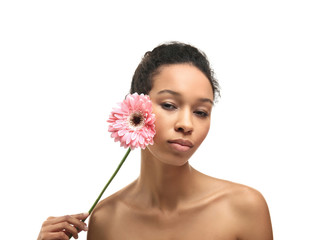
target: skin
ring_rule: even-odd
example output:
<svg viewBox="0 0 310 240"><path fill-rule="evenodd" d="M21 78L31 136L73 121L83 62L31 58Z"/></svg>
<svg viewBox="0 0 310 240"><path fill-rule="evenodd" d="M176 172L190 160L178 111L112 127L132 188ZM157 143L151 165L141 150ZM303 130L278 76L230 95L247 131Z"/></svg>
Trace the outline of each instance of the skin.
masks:
<svg viewBox="0 0 310 240"><path fill-rule="evenodd" d="M211 118L213 95L211 85L206 76L197 68L188 64L174 64L161 67L160 72L154 78L154 84L149 94L153 105L153 110L156 116L156 134L154 138L154 144L141 151L141 170L139 178L128 186L100 202L91 215L89 223L88 240L141 239L145 240L176 239L180 240L187 239L204 240L208 239L243 240L273 240L270 216L267 205L262 195L257 191L246 186L210 177L199 172L190 166L188 161L208 134ZM190 141L190 147L185 147L175 143L176 138Z"/></svg>
<svg viewBox="0 0 310 240"><path fill-rule="evenodd" d="M38 237L37 240L67 240L72 235L76 240L78 237L78 233L83 230L87 232L88 229L85 223L81 221L87 218L89 214L87 213L81 213L79 214L62 216L58 217L50 217L45 221L43 223Z"/></svg>

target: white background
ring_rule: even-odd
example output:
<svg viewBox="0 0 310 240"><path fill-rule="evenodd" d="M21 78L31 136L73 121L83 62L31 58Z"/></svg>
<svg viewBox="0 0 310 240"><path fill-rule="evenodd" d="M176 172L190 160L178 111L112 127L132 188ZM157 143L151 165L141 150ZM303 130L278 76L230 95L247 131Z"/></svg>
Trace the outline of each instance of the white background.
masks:
<svg viewBox="0 0 310 240"><path fill-rule="evenodd" d="M222 88L222 97L214 108L210 135L190 161L194 167L209 175L245 184L257 189L265 196L270 209L275 239L308 239L310 221L309 168L306 162L310 160L309 147L310 121L309 106L309 52L309 9L304 1L175 1L69 1L14 1L0 2L0 143L1 239L36 239L42 223L48 217L87 211L118 164L125 152L108 134L106 121L112 107L128 93L133 72L145 52L166 41L177 40L192 44L206 52ZM109 195L134 180L139 175L139 150L134 150L104 196ZM80 239L86 239L86 234L81 234Z"/></svg>

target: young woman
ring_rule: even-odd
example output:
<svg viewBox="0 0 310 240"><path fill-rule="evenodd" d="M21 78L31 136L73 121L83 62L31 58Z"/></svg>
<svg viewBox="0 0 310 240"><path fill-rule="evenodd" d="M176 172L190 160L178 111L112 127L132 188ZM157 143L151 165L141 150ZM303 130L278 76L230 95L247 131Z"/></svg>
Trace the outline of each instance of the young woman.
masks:
<svg viewBox="0 0 310 240"><path fill-rule="evenodd" d="M154 144L141 151L141 169L139 178L126 187L100 202L95 209L90 217L87 240L152 239L193 239L197 240L214 239L234 240L238 239L257 240L273 240L270 216L267 205L262 195L257 191L246 186L214 178L201 173L189 165L189 159L206 137L210 128L211 114L215 99L219 94L219 87L204 53L192 46L181 43L172 42L158 46L152 52L147 52L135 72L133 78L130 92L144 93L150 96L156 118L156 134L154 138ZM51 231L44 231L44 228L54 229L55 234L62 234L64 238L37 238L41 239L66 239L63 229L77 237L77 229L88 228L79 221L87 216L80 215L54 218L44 223L40 234L51 234Z"/></svg>

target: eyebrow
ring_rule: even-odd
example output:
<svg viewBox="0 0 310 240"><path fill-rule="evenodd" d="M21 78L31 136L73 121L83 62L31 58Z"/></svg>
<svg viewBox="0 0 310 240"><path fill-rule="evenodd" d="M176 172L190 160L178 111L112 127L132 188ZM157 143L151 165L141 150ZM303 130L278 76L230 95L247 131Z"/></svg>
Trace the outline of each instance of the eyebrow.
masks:
<svg viewBox="0 0 310 240"><path fill-rule="evenodd" d="M168 93L175 96L180 97L181 95L180 93L167 89L163 89L165 90L162 90L157 93L158 95L166 93ZM198 100L198 101L203 102L208 102L212 104L213 106L214 104L214 103L211 99L207 98L201 98L199 99Z"/></svg>

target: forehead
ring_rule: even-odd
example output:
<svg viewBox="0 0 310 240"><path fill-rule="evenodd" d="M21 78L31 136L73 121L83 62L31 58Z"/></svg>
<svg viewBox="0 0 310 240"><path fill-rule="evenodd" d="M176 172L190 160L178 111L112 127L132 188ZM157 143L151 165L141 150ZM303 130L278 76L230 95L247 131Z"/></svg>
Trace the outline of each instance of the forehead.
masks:
<svg viewBox="0 0 310 240"><path fill-rule="evenodd" d="M206 97L213 100L213 93L211 84L209 80L202 71L201 71L196 67L190 64L173 64L171 65L165 65L160 68L158 73L153 78L153 86L149 94L159 92L166 89L174 91L179 93L183 95L191 95L199 97Z"/></svg>

